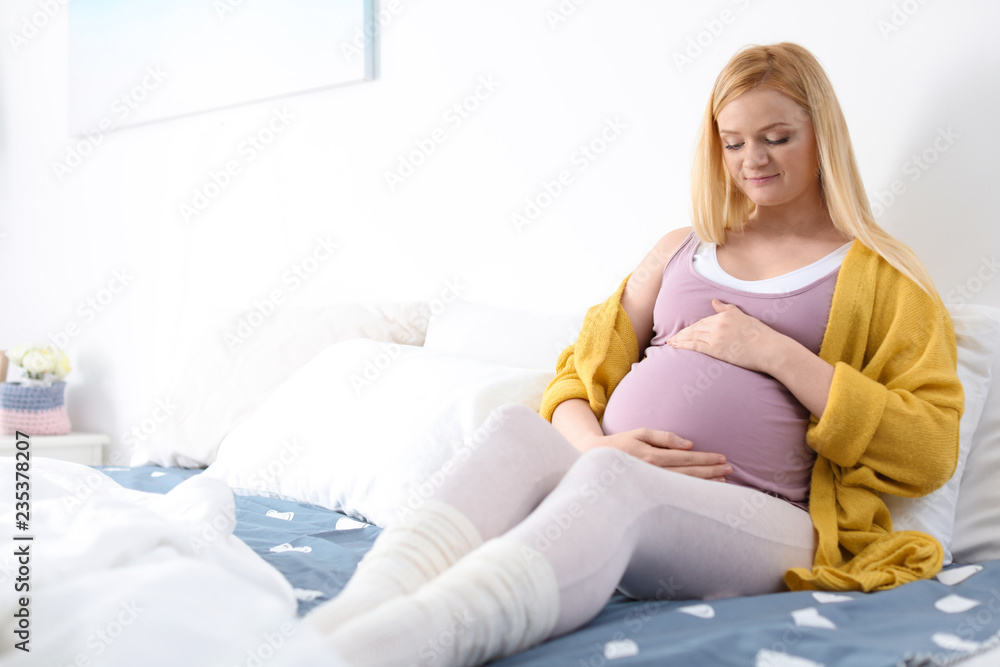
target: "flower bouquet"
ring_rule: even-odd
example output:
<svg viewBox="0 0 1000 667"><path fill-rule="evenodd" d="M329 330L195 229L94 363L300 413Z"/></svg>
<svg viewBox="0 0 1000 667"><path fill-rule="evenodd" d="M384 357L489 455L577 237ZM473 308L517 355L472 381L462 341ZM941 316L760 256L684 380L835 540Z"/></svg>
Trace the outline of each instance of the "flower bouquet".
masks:
<svg viewBox="0 0 1000 667"><path fill-rule="evenodd" d="M14 365L20 366L24 373L23 380L15 382L3 382L0 386L0 431L10 434L20 431L29 435L52 435L69 433L71 429L65 403L66 384L63 379L71 369L68 358L62 350L51 345L19 345L7 351L6 355Z"/></svg>

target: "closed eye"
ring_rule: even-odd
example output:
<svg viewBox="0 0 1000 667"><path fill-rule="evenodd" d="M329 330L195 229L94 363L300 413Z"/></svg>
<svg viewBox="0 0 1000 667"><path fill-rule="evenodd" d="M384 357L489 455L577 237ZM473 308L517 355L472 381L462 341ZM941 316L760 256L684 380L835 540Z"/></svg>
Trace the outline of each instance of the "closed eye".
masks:
<svg viewBox="0 0 1000 667"><path fill-rule="evenodd" d="M778 145L786 143L788 141L788 137L776 140L766 140L766 143L773 145ZM743 146L743 142L735 144L729 144L725 145L725 149L730 150L737 150Z"/></svg>

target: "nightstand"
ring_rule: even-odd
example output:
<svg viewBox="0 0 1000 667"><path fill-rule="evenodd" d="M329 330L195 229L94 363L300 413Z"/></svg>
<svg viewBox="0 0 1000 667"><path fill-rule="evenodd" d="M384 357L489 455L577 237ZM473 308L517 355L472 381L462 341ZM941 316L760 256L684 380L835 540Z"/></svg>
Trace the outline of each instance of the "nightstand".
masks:
<svg viewBox="0 0 1000 667"><path fill-rule="evenodd" d="M33 435L29 437L31 458L41 456L79 463L87 465L102 465L104 447L110 444L109 436L102 434L75 432L63 435ZM4 434L0 436L0 457L14 456L16 451L16 436Z"/></svg>

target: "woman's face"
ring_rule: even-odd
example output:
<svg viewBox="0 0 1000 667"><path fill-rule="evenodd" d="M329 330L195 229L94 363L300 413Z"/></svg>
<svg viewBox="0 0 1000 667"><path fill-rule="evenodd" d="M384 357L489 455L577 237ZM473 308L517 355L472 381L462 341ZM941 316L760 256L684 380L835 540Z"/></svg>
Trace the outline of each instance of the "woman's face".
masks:
<svg viewBox="0 0 1000 667"><path fill-rule="evenodd" d="M774 89L758 88L744 93L730 101L718 114L717 121L723 146L723 155L728 169L737 186L759 207L776 206L808 201L816 197L821 191L818 178L818 155L813 128L808 113L788 96Z"/></svg>

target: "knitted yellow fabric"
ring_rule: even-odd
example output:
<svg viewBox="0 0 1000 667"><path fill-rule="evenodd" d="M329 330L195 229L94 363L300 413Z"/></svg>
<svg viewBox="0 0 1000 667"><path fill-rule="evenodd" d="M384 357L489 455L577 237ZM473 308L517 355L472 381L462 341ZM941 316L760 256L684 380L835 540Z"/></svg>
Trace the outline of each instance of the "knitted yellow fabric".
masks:
<svg viewBox="0 0 1000 667"><path fill-rule="evenodd" d="M790 568L784 578L790 590L879 591L938 574L943 564L943 549L934 537L918 531L893 532L891 517L879 493L915 497L928 494L948 481L957 466L959 421L964 407L964 393L956 374L957 354L952 322L940 298L932 298L866 246L855 240L841 267L819 356L834 366L834 376L823 418L811 417L806 443L818 453L811 478L809 510L819 540L812 569ZM571 398L585 398L600 421L612 391L640 358L636 334L621 302L628 276L609 299L587 311L578 341L563 350L557 361L557 373L544 392L539 413L550 421L557 404Z"/></svg>

